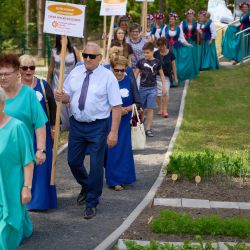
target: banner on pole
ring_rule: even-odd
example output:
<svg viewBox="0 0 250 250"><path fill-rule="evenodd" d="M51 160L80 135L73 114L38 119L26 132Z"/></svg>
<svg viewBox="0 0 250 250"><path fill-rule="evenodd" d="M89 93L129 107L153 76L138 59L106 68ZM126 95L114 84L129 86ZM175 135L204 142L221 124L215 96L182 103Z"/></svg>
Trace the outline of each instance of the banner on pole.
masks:
<svg viewBox="0 0 250 250"><path fill-rule="evenodd" d="M100 15L101 16L115 16L126 15L127 0L102 0L101 4Z"/></svg>
<svg viewBox="0 0 250 250"><path fill-rule="evenodd" d="M73 4L51 1L46 1L45 13L44 24L44 30L43 28L44 33L49 33L54 34L71 36L76 37L83 37L84 24L85 14L85 7L87 6L77 4Z"/></svg>

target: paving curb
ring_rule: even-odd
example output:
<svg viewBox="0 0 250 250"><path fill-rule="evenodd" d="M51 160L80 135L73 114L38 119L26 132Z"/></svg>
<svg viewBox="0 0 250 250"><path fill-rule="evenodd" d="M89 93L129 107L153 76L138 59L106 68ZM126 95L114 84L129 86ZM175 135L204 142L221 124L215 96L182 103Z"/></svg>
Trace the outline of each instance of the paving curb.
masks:
<svg viewBox="0 0 250 250"><path fill-rule="evenodd" d="M179 133L180 127L182 123L184 111L186 94L187 94L187 90L189 85L189 81L186 81L182 96L181 104L180 106L179 113L175 129L172 137L166 154L158 177L153 185L147 194L144 198L121 225L102 242L94 249L97 250L111 249L117 241L122 234L123 233L127 230L134 221L140 214L153 200L157 191L161 184L166 174L163 170L165 166L169 163L169 158L173 151L174 145L174 144Z"/></svg>
<svg viewBox="0 0 250 250"><path fill-rule="evenodd" d="M58 156L64 152L68 147L68 143L65 144L59 148L57 152L57 156Z"/></svg>
<svg viewBox="0 0 250 250"><path fill-rule="evenodd" d="M173 207L194 208L204 208L208 209L212 208L227 209L235 209L246 210L250 210L250 203L248 202L238 202L218 201L213 201L198 199L175 198L155 198L154 201L154 206L162 206Z"/></svg>
<svg viewBox="0 0 250 250"><path fill-rule="evenodd" d="M229 244L232 246L237 244L237 242L213 242L212 245L215 249L218 248L222 250L228 250L228 247L224 243ZM125 239L119 239L118 244L118 250L127 250L126 244L124 243ZM151 242L149 241L133 240L131 241L135 241L138 245L145 246L149 244ZM183 246L184 244L184 242L159 242L163 244L166 243L168 243L175 246ZM195 242L193 242L192 245L200 245L199 243ZM250 243L245 243L245 245L250 247ZM206 244L203 244L204 248Z"/></svg>

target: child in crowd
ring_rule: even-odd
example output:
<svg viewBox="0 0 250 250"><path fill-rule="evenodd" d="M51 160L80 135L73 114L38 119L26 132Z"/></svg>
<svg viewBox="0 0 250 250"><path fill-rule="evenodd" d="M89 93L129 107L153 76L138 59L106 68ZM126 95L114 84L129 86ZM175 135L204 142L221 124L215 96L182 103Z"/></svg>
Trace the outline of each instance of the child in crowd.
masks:
<svg viewBox="0 0 250 250"><path fill-rule="evenodd" d="M166 90L165 77L162 69L161 62L157 59L154 58L154 45L152 42L148 42L143 46L143 50L144 58L138 61L136 68L134 72L136 80L140 72L141 79L140 80L140 86L139 91L143 107L147 112L147 118L145 130L148 137L154 137L153 133L151 129L152 124L154 115L154 109L158 106L156 105L157 87L156 75L159 74L161 79L162 85L162 93L164 97L166 94Z"/></svg>

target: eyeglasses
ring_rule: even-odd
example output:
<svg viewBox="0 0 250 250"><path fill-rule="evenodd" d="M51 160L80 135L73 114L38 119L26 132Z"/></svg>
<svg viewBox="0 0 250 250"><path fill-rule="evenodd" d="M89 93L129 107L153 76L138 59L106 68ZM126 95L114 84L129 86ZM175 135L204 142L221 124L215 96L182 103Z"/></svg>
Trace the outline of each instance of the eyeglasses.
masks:
<svg viewBox="0 0 250 250"><path fill-rule="evenodd" d="M125 69L113 69L115 73L124 73L125 71Z"/></svg>
<svg viewBox="0 0 250 250"><path fill-rule="evenodd" d="M10 72L0 73L0 78L6 77L5 78L11 77L11 75L16 71L14 71Z"/></svg>
<svg viewBox="0 0 250 250"><path fill-rule="evenodd" d="M23 71L27 71L29 68L31 71L35 70L35 66L22 66L20 67Z"/></svg>
<svg viewBox="0 0 250 250"><path fill-rule="evenodd" d="M93 60L97 58L96 57L100 55L101 54L94 54L82 53L83 58L86 59L89 57L89 58Z"/></svg>

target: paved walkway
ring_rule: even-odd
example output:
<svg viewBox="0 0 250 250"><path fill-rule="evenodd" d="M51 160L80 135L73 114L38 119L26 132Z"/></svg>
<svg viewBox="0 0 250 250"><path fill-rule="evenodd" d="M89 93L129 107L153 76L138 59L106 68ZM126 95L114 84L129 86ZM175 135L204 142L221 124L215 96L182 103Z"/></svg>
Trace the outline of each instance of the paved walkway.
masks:
<svg viewBox="0 0 250 250"><path fill-rule="evenodd" d="M38 213L30 213L34 224L34 232L32 238L24 242L20 249L26 250L31 249L44 249L48 250L53 249L57 249L92 250L120 225L124 220L142 200L157 178L169 143L174 130L178 114L181 98L183 88L175 88L170 91L171 97L169 107L170 118L166 119L156 117L153 129L156 137L148 139L147 144L147 148L143 151L135 152L135 157L137 177L137 183L127 187L125 191L120 192L116 192L104 186L102 199L97 211L97 216L91 220L83 220L83 207L76 206L76 199L80 188L73 178L67 164L67 151L62 154L58 159L57 181L58 199L58 209L53 211Z"/></svg>

